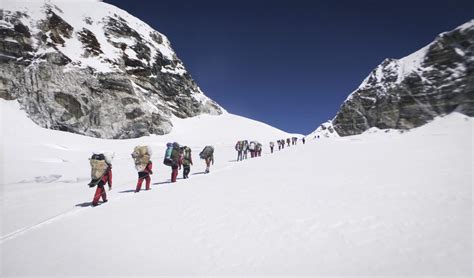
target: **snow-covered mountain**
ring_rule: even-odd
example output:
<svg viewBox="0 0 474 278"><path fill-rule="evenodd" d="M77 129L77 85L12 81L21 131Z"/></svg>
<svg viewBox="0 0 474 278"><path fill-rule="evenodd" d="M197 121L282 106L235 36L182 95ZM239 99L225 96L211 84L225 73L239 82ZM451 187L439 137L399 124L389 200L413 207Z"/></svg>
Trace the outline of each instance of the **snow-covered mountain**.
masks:
<svg viewBox="0 0 474 278"><path fill-rule="evenodd" d="M221 114L226 111L203 94L172 49L169 41L165 36L126 12L106 3L91 1L41 1L3 0L0 7L0 99L17 99L33 121L42 127L104 138L132 138L152 134L165 134L170 132L173 125L171 117L187 118L202 114Z"/></svg>
<svg viewBox="0 0 474 278"><path fill-rule="evenodd" d="M423 125L432 120L436 117L446 115L454 111L470 116L474 116L474 19L451 31L440 34L432 43L410 55L401 59L387 59L377 66L354 92L350 94L330 123L340 136L359 134L372 127L383 129L409 129Z"/></svg>

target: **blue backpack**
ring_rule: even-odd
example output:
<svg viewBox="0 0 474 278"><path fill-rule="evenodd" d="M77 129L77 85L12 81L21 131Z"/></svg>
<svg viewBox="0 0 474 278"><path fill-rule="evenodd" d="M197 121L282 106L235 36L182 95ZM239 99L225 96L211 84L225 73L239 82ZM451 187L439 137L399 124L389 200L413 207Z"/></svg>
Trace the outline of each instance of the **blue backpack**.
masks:
<svg viewBox="0 0 474 278"><path fill-rule="evenodd" d="M167 147L165 152L164 161L163 163L168 166L171 166L173 163L171 156L173 148L173 144L171 143L167 143Z"/></svg>

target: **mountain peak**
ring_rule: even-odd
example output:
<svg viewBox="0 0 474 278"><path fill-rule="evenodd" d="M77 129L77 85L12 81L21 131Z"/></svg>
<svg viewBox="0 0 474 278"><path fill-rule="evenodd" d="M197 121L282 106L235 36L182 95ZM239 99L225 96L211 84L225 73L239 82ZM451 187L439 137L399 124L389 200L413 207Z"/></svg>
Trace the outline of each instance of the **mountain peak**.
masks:
<svg viewBox="0 0 474 278"><path fill-rule="evenodd" d="M0 22L0 29L3 46L0 50L0 79L4 89L0 91L0 97L7 99L17 99L34 122L44 127L104 138L129 138L152 134L166 134L172 129L171 115L181 118L192 117L202 113L219 114L226 112L219 105L204 95L173 50L168 38L142 21L122 10L109 4L93 1L54 1L30 2L4 1Z"/></svg>
<svg viewBox="0 0 474 278"><path fill-rule="evenodd" d="M474 69L472 44L474 46L474 19L448 32L445 32L437 36L433 42L413 53L400 59L386 59L369 74L355 91L351 93L342 105L331 123L339 135L343 136L359 134L372 127L383 129L408 129L422 125L439 116L446 115L454 111L474 117L474 109L472 73Z"/></svg>

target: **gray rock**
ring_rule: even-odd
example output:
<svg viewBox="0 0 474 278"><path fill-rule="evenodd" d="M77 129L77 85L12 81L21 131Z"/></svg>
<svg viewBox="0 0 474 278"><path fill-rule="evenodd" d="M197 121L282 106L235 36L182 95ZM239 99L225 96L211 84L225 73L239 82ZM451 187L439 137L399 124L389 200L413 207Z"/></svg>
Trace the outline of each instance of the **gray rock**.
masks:
<svg viewBox="0 0 474 278"><path fill-rule="evenodd" d="M359 134L372 127L383 129L410 129L426 124L438 116L443 116L455 111L470 116L474 116L474 20L471 21L449 32L441 34L430 44L424 48L400 60L392 59L386 59L368 76L357 90L353 92L341 106L331 123L340 136L345 136Z"/></svg>
<svg viewBox="0 0 474 278"><path fill-rule="evenodd" d="M91 9L105 9L102 18L85 17L69 22L64 18L71 18L71 14L64 15L66 1L58 6L47 4L37 7L32 4L21 10L0 9L0 98L11 100L16 99L34 122L43 127L103 138L132 138L153 134L166 134L172 130L172 115L182 118L192 117L203 113L220 114L225 112L218 104L205 96L172 50L167 38L144 23L113 6L103 3L94 3ZM81 53L73 53L71 47L75 44L81 46ZM97 26L102 27L97 32Z"/></svg>

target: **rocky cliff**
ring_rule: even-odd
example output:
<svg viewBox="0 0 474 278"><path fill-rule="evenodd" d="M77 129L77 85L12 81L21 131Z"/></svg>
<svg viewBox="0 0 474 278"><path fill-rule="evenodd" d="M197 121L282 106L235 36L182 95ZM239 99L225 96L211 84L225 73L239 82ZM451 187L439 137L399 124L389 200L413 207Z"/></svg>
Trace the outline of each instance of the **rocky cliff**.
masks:
<svg viewBox="0 0 474 278"><path fill-rule="evenodd" d="M359 134L372 127L383 129L409 129L420 126L430 121L437 116L442 116L455 111L474 117L474 19L451 31L440 34L432 43L416 52L402 59L387 59L374 69L358 88L347 99L341 106L335 117L331 121L334 128L340 136L345 136Z"/></svg>
<svg viewBox="0 0 474 278"><path fill-rule="evenodd" d="M109 4L93 1L33 3L35 2L2 1L0 13L0 98L17 99L33 121L43 127L103 138L133 138L151 134L166 134L172 129L172 117L186 118L204 113L220 114L226 111L203 94L172 49L166 37L135 17Z"/></svg>

